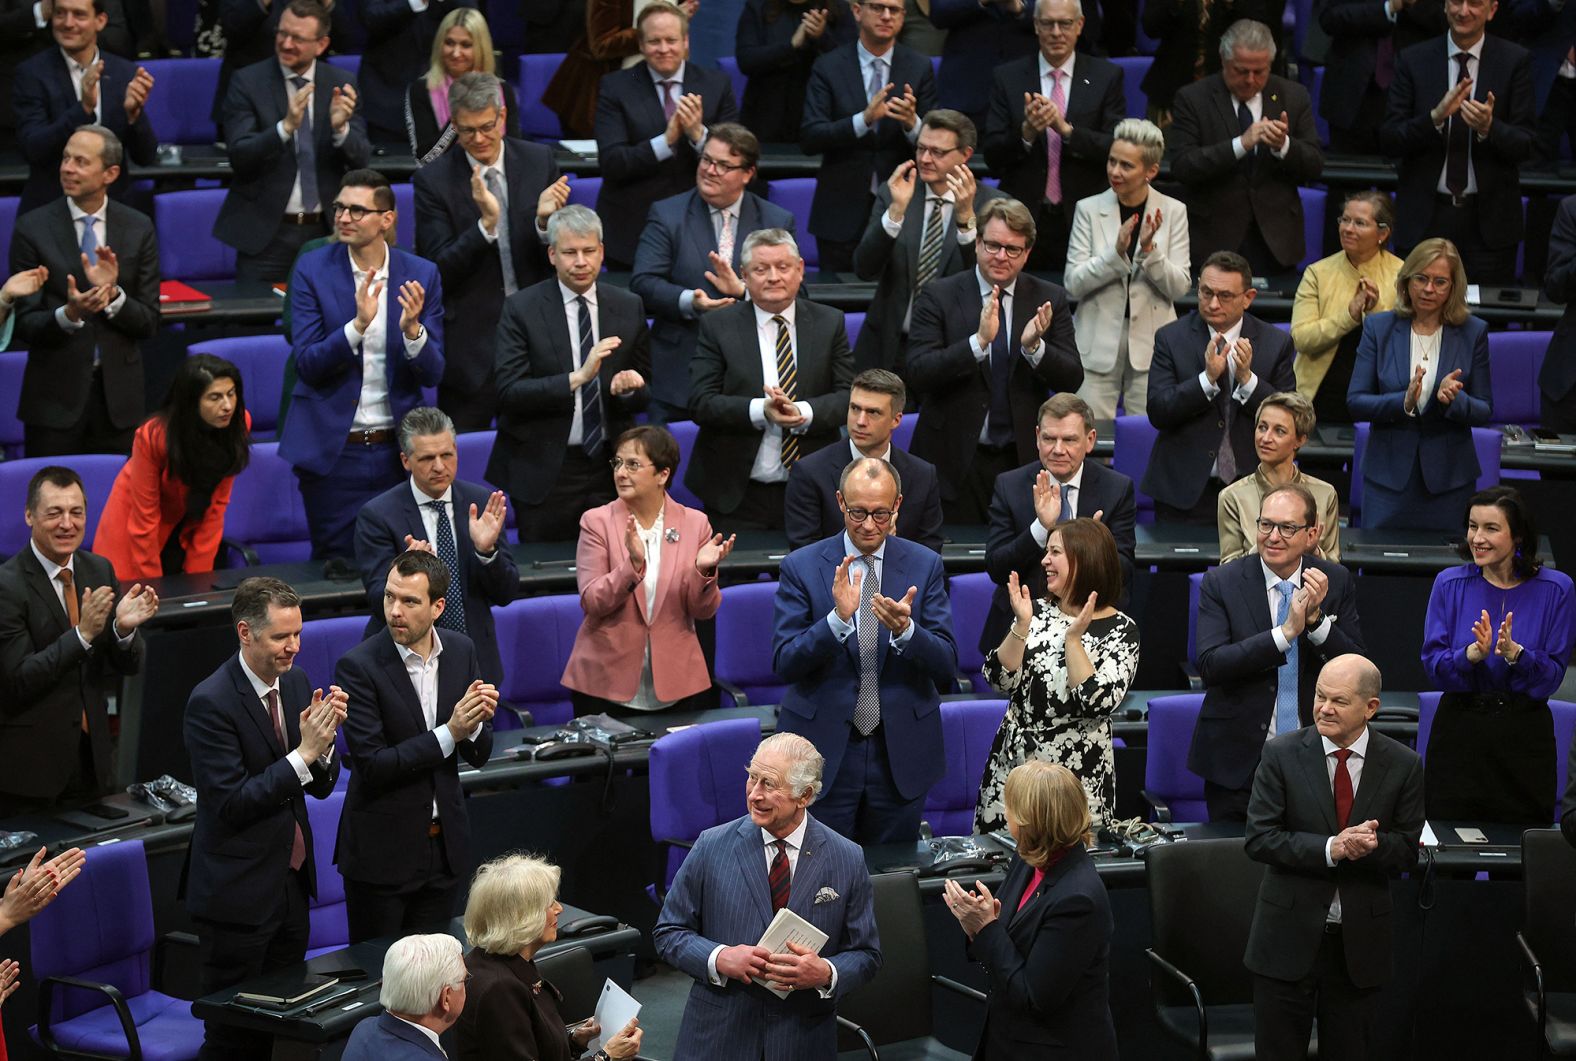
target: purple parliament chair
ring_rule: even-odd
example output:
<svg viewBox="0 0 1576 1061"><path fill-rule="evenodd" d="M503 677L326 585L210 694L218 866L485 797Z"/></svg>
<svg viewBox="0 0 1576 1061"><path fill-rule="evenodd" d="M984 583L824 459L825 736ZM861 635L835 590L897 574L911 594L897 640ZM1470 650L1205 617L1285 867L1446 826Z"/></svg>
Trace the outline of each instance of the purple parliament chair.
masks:
<svg viewBox="0 0 1576 1061"><path fill-rule="evenodd" d="M660 890L665 894L693 843L705 829L736 819L746 812L745 773L762 735L758 718L732 718L697 725L661 736L650 748L649 771L651 836L665 851L663 877Z"/></svg>

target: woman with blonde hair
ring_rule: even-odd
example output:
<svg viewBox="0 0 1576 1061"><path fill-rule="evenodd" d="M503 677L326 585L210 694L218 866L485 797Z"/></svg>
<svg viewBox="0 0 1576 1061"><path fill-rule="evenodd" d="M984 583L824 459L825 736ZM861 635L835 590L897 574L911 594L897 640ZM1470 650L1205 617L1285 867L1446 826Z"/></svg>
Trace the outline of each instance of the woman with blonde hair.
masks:
<svg viewBox="0 0 1576 1061"><path fill-rule="evenodd" d="M460 7L451 11L441 22L433 43L428 72L408 87L404 111L404 121L412 152L419 165L426 165L452 147L456 136L449 114L449 89L455 79L472 72L488 73L500 77L501 105L507 136L520 137L519 107L508 78L498 71L491 35L484 16L476 8Z"/></svg>

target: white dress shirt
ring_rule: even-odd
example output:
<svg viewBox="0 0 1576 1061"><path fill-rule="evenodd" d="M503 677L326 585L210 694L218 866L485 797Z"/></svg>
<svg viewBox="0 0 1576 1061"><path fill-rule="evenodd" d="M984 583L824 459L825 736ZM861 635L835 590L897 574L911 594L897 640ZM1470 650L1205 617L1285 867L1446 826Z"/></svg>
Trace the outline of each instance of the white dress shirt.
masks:
<svg viewBox="0 0 1576 1061"><path fill-rule="evenodd" d="M36 542L30 539L29 544L55 594L57 600L69 619L69 609L66 605L64 593L64 585L58 580L60 570L68 570L72 572L73 586L78 590L80 599L80 588L75 581L74 554L67 560L65 565L56 564L40 551ZM122 636L114 625L113 611L107 623L122 647L129 643L135 635L135 630L130 634ZM85 650L92 651L92 645L82 634L79 628L75 630Z"/></svg>
<svg viewBox="0 0 1576 1061"><path fill-rule="evenodd" d="M1262 92L1255 95L1245 102L1254 122L1261 120L1264 116L1263 111L1263 99ZM1292 139L1288 128L1288 136L1280 148L1268 148L1268 144L1263 147L1278 158L1285 158L1291 145ZM1234 157L1240 160L1247 155L1248 150L1243 144L1240 134L1231 141ZM1241 101L1231 96L1233 114ZM1279 118L1279 113L1269 116L1275 119Z"/></svg>
<svg viewBox="0 0 1576 1061"><path fill-rule="evenodd" d="M1261 558L1261 568L1266 581L1266 592L1272 626L1272 638L1278 650L1284 655L1290 650L1291 642L1286 638L1280 623L1275 622L1282 596L1276 585L1283 580L1265 564ZM1305 634L1314 645L1322 645L1331 632L1333 618L1325 612L1318 625L1305 630ZM1287 580L1295 586L1293 593L1302 587L1303 580L1302 575L1303 567L1299 567ZM1270 715L1266 741L1277 735L1277 721L1273 710Z"/></svg>
<svg viewBox="0 0 1576 1061"><path fill-rule="evenodd" d="M583 365L579 335L579 306L577 299L581 296L566 286L560 279L558 283L564 307L570 340L570 348L573 371L578 371ZM583 440L583 406L585 386L572 391L574 409L567 444L572 447L581 445ZM594 282L584 294L590 319L593 347L601 340L597 288ZM598 384L604 388L610 387L610 383L601 379Z"/></svg>
<svg viewBox="0 0 1576 1061"><path fill-rule="evenodd" d="M306 119L311 121L315 136L317 117L315 113L315 74L316 60L301 75L280 64L287 101L293 99L298 90L292 82L295 77L302 76L314 89L306 108ZM299 173L294 182L284 210L287 215L305 211L302 197ZM339 147L348 136L350 129L348 122L344 130L332 130L332 144ZM282 118L275 125L276 132L282 143L290 144L294 136L286 132ZM319 187L319 199L326 193L332 196L333 190ZM329 208L329 203L325 201L318 205L326 212Z"/></svg>
<svg viewBox="0 0 1576 1061"><path fill-rule="evenodd" d="M1057 481L1062 494L1065 498L1070 512L1069 518L1077 518L1079 501L1081 496L1081 483L1084 463L1080 462L1078 467L1070 478L1064 482ZM1045 527L1037 517L1031 524L1030 532L1035 541L1043 548L1047 545L1051 529ZM1065 493L1068 487L1072 488L1071 496Z"/></svg>
<svg viewBox="0 0 1576 1061"><path fill-rule="evenodd" d="M648 617L653 615L661 572L662 544L665 531L665 510L660 509L651 528L642 528L636 520L637 532L642 542L646 558L644 577L638 591L644 594L645 612ZM677 701L663 701L655 695L652 661L651 641L648 633L645 644L641 675L634 697L622 705L633 710L648 711L663 710Z"/></svg>
<svg viewBox="0 0 1576 1061"><path fill-rule="evenodd" d="M1361 733L1350 746L1351 755L1347 759L1346 766L1352 785L1354 804L1359 787L1369 741L1369 731L1365 724ZM1338 762L1334 753L1338 750L1334 742L1321 735L1327 776L1331 786L1332 800L1335 774ZM1326 916L1326 922L1341 923L1342 913L1340 894L1338 887ZM1325 859L1328 867L1334 868L1335 864L1332 852L1334 836L1327 839L1325 847ZM1348 826L1361 823L1348 821Z"/></svg>
<svg viewBox="0 0 1576 1061"><path fill-rule="evenodd" d="M425 659L413 650L395 641L396 647L421 705L424 723L437 739L443 760L452 755L457 744L448 724L437 722L439 661L443 649L437 628L432 629L432 650ZM438 820L438 806L434 799L431 810L432 820ZM466 740L474 739L481 727L480 723L467 735Z"/></svg>
<svg viewBox="0 0 1576 1061"><path fill-rule="evenodd" d="M684 76L688 62L682 62L676 72L670 77L664 77L648 65L647 70L650 76L659 107L663 106L665 91L661 82L665 80L672 82L671 88L672 98L676 105L684 95ZM666 124L663 130L651 138L649 142L658 162L672 157L674 153L673 146L669 144L666 138ZM708 135L708 129L703 123L699 136L690 142L698 154ZM681 128L680 135L686 135Z"/></svg>
<svg viewBox="0 0 1576 1061"><path fill-rule="evenodd" d="M1415 410L1410 415L1417 416L1429 403L1435 394L1444 332L1443 324L1430 336L1419 335L1415 330L1409 330L1409 360L1408 385L1420 366L1424 372L1419 397Z"/></svg>
<svg viewBox="0 0 1576 1061"><path fill-rule="evenodd" d="M1471 56L1467 64L1469 76L1476 83L1480 73L1481 60L1485 37L1481 36L1471 48L1461 49L1447 33L1447 73L1446 86L1454 86L1459 78L1459 64L1455 56L1464 50ZM1475 194L1478 188L1475 176L1475 167L1470 145L1486 138L1469 129L1469 148L1464 196ZM1441 168L1435 190L1441 194L1451 194L1447 184L1446 174L1448 167L1448 158ZM1449 118L1438 128L1442 135L1448 136Z"/></svg>
<svg viewBox="0 0 1576 1061"><path fill-rule="evenodd" d="M1021 346L1020 337L1008 334L1009 349L1016 347L1032 368L1036 369L1045 351L1045 341L1043 335L1032 350ZM1005 325L1011 332L1015 316L1014 299L1017 276L1012 282L1002 288L1000 296L1005 318ZM969 345L977 362L987 362L990 356L990 346L982 346L979 341L977 328L970 336ZM989 297L994 286L976 265L976 276L982 303ZM983 444L987 441L990 427L990 417L986 415L978 441Z"/></svg>
<svg viewBox="0 0 1576 1061"><path fill-rule="evenodd" d="M362 387L352 424L352 430L373 430L393 428L394 421L389 395L386 361L387 339L387 316L390 293L388 287L389 248L380 240L374 245L382 247L383 261L373 272L373 284L381 283L377 310L364 333L357 332L354 319L344 324L344 334L351 349L362 353ZM429 338L424 326L415 341L400 335L406 359L412 360L420 354ZM357 266L353 252L349 257L353 290L359 290L366 271Z"/></svg>
<svg viewBox="0 0 1576 1061"><path fill-rule="evenodd" d="M764 432L750 475L751 480L767 483L787 481L788 473L782 461L783 428L765 417L766 399L761 397L751 400L749 412L752 424ZM797 366L801 364L802 354L796 327L796 303L792 303L777 315L754 306L764 387L780 387L776 350L778 327L772 317L781 315L786 323ZM805 419L801 425L790 430L792 434L801 435L808 430L813 420L814 410L807 401L799 400L794 404Z"/></svg>
<svg viewBox="0 0 1576 1061"><path fill-rule="evenodd" d="M87 69L97 65L101 58L101 53L96 47L94 53L86 64L78 64L64 48L60 50L71 81L74 97L80 102L84 76ZM124 92L126 86L110 86L101 78L99 84L99 91L94 110L95 123L102 124L103 116L102 106L105 91L115 87Z"/></svg>
<svg viewBox="0 0 1576 1061"><path fill-rule="evenodd" d="M272 684L266 683L250 669L243 655L238 654L238 659L244 674L248 680L258 701L257 708L262 713L265 723L269 730L273 729L273 721L268 708L268 694L272 692L279 696L279 688L277 678ZM302 786L309 784L312 780L310 768L297 749L290 749L285 756L286 761L290 764ZM284 708L281 695L280 699L281 727L283 727L283 714Z"/></svg>

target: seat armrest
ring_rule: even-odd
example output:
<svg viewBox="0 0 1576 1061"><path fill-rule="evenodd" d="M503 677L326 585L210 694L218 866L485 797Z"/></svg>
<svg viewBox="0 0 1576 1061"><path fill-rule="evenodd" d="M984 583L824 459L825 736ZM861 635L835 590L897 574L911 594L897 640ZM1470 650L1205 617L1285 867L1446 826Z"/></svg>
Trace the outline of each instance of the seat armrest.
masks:
<svg viewBox="0 0 1576 1061"><path fill-rule="evenodd" d="M1536 996L1538 1029L1540 1038L1544 1038L1546 1023L1546 990L1542 966L1522 932L1517 931L1516 939L1525 971L1529 973Z"/></svg>
<svg viewBox="0 0 1576 1061"><path fill-rule="evenodd" d="M933 983L956 993L972 999L982 1004L987 1003L987 995L983 992L945 976L933 974L931 978Z"/></svg>
<svg viewBox="0 0 1576 1061"><path fill-rule="evenodd" d="M1172 813L1167 802L1162 798L1149 790L1145 789L1140 791L1142 798L1152 807L1157 822L1169 823L1173 821Z"/></svg>
<svg viewBox="0 0 1576 1061"><path fill-rule="evenodd" d="M1194 1004L1199 1030L1198 1040L1199 1056L1204 1061L1208 1060L1208 1029L1207 1016L1201 992L1195 981L1177 967L1162 957L1153 948L1146 948L1145 953L1159 970L1188 990Z"/></svg>
<svg viewBox="0 0 1576 1061"><path fill-rule="evenodd" d="M1189 692L1203 692L1203 684L1200 674L1192 663L1185 661L1180 665Z"/></svg>
<svg viewBox="0 0 1576 1061"><path fill-rule="evenodd" d="M156 938L151 958L151 975L153 985L161 989L165 981L165 955L169 946L198 947L199 938L193 933L182 931L170 931Z"/></svg>
<svg viewBox="0 0 1576 1061"><path fill-rule="evenodd" d="M733 706L744 707L749 706L749 699L740 687L722 678L713 678L713 687L733 699Z"/></svg>
<svg viewBox="0 0 1576 1061"><path fill-rule="evenodd" d="M262 562L256 550L246 544L227 538L221 538L220 548L235 552L241 557L243 565L249 567L260 566Z"/></svg>
<svg viewBox="0 0 1576 1061"><path fill-rule="evenodd" d="M879 1054L872 1038L863 1028L845 1017L838 1015L836 1019L838 1025L858 1036L871 1061L879 1061Z"/></svg>
<svg viewBox="0 0 1576 1061"><path fill-rule="evenodd" d="M96 991L107 996L117 1015L127 1040L129 1051L126 1061L142 1061L143 1056L137 1031L124 995L114 985L68 976L51 976L39 981L37 1020L39 1037L46 1049L53 1054L67 1054L74 1057L110 1061L120 1056L66 1050L56 1042L51 1025L51 1014L55 985Z"/></svg>

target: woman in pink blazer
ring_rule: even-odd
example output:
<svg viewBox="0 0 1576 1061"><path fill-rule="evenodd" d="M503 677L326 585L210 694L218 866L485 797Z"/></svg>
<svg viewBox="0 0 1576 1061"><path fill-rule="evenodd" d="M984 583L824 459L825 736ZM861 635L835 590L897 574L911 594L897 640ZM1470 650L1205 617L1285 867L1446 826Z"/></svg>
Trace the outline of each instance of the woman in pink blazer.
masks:
<svg viewBox="0 0 1576 1061"><path fill-rule="evenodd" d="M576 561L581 604L585 615L561 681L571 692L577 716L605 712L621 716L661 710L708 691L712 682L695 631L695 620L713 618L720 603L717 568L733 547L735 538L714 534L705 514L681 505L666 494L680 457L676 439L662 427L638 426L623 433L618 439L612 464L618 499L582 515Z"/></svg>

